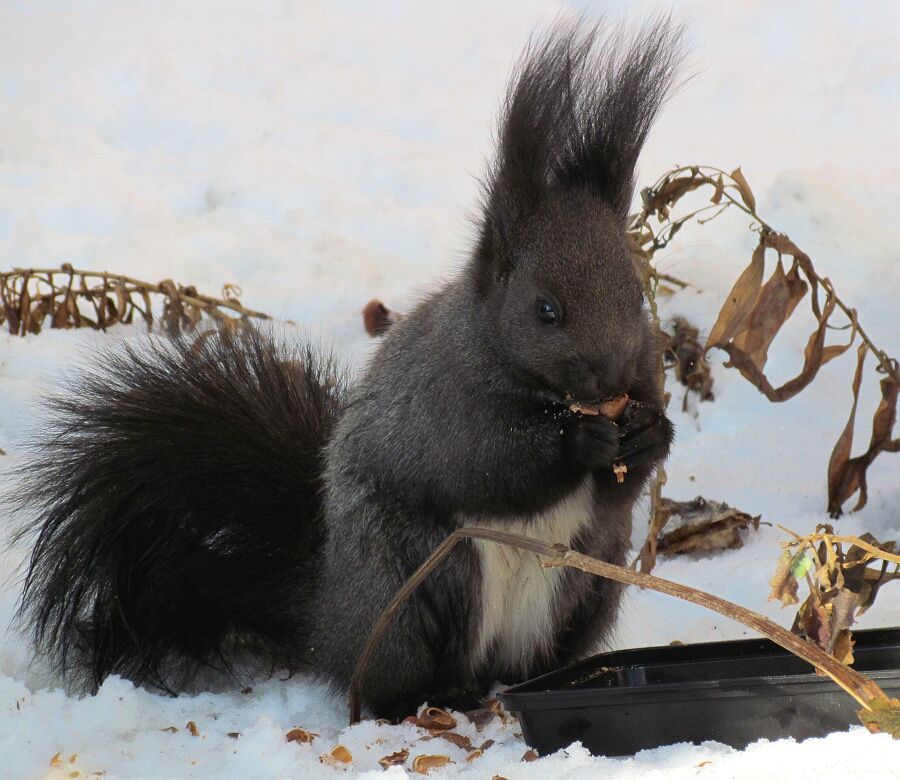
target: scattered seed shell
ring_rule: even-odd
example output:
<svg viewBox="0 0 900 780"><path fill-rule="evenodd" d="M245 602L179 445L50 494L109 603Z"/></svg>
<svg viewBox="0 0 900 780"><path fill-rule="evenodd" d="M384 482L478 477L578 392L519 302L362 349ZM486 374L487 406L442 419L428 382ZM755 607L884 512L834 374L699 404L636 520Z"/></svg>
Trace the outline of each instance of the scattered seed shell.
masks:
<svg viewBox="0 0 900 780"><path fill-rule="evenodd" d="M197 726L194 721L190 721L186 724L185 728L190 732L192 736L197 737L199 736L199 731Z"/></svg>
<svg viewBox="0 0 900 780"><path fill-rule="evenodd" d="M296 742L302 744L310 744L319 734L311 732L301 728L295 727L287 732L285 736L288 742Z"/></svg>
<svg viewBox="0 0 900 780"><path fill-rule="evenodd" d="M521 759L522 762L533 762L539 759L539 755L534 749L528 749L523 755Z"/></svg>
<svg viewBox="0 0 900 780"><path fill-rule="evenodd" d="M464 750L472 750L473 747L470 739L467 737L458 733L450 731L446 731L435 735L451 743Z"/></svg>
<svg viewBox="0 0 900 780"><path fill-rule="evenodd" d="M419 774L426 774L432 769L443 767L453 763L449 756L445 755L420 755L414 759L412 767L415 772Z"/></svg>
<svg viewBox="0 0 900 780"><path fill-rule="evenodd" d="M319 756L320 763L330 766L338 766L352 763L352 753L345 747L339 744L335 746L326 754Z"/></svg>
<svg viewBox="0 0 900 780"><path fill-rule="evenodd" d="M457 722L455 718L447 712L437 707L428 707L420 714L416 720L417 725L432 731L444 731L456 728Z"/></svg>
<svg viewBox="0 0 900 780"><path fill-rule="evenodd" d="M483 730L487 725L499 716L497 712L491 709L485 708L478 709L466 712L466 716L479 732Z"/></svg>
<svg viewBox="0 0 900 780"><path fill-rule="evenodd" d="M383 757L377 762L384 768L391 766L402 766L408 758L409 754L409 750L405 748Z"/></svg>

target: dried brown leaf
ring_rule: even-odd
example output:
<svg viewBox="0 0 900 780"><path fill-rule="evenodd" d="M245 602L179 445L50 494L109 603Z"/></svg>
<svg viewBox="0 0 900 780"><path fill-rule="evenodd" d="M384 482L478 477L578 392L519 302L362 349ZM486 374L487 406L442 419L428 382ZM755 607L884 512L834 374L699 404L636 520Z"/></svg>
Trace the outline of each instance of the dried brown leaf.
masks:
<svg viewBox="0 0 900 780"><path fill-rule="evenodd" d="M714 193L710 200L714 204L718 204L721 202L724 192L724 182L722 174L719 174L716 180L716 185Z"/></svg>
<svg viewBox="0 0 900 780"><path fill-rule="evenodd" d="M798 592L799 588L798 577L798 571L804 571L807 567L806 561L807 557L803 549L793 553L786 548L780 557L776 571L769 583L772 589L768 598L769 601L777 599L781 601L783 606L799 603Z"/></svg>
<svg viewBox="0 0 900 780"><path fill-rule="evenodd" d="M817 328L810 337L804 352L804 364L799 374L778 388L773 388L769 380L744 351L738 348L733 343L717 345L729 355L729 361L724 365L737 368L742 375L762 392L772 402L782 402L788 400L805 388L815 377L821 367L832 359L845 352L852 344L856 335L855 320L847 344L833 345L825 349L824 342L828 327L828 320L834 310L836 304L833 298L829 298L824 308Z"/></svg>
<svg viewBox="0 0 900 780"><path fill-rule="evenodd" d="M665 181L656 191L651 204L651 210L664 213L688 192L696 189L706 183L707 179L702 176L691 176L679 176Z"/></svg>
<svg viewBox="0 0 900 780"><path fill-rule="evenodd" d="M797 261L786 275L780 259L776 264L773 274L760 291L759 296L752 310L733 340L735 346L745 352L757 368L762 372L767 361L768 349L777 334L793 312L808 290L807 284L799 277Z"/></svg>
<svg viewBox="0 0 900 780"><path fill-rule="evenodd" d="M852 404L849 418L835 444L829 460L827 481L829 498L828 503L829 512L834 516L840 514L842 503L859 488L859 471L848 467L852 449L853 435L863 368L868 350L864 343L858 347L857 364L851 388L852 392Z"/></svg>
<svg viewBox="0 0 900 780"><path fill-rule="evenodd" d="M31 309L28 324L28 332L34 334L38 334L42 328L44 319L50 311L52 304L50 300L45 298L35 302Z"/></svg>
<svg viewBox="0 0 900 780"><path fill-rule="evenodd" d="M764 270L765 245L761 241L754 251L750 263L740 276L730 292L709 335L706 346L706 351L714 346L722 346L729 342L740 329L742 324L753 308L761 288Z"/></svg>
<svg viewBox="0 0 900 780"><path fill-rule="evenodd" d="M664 348L667 361L674 363L676 380L698 395L701 401L711 401L715 398L712 391L713 380L703 346L699 342L699 331L684 318L677 316L672 319L672 334L667 333ZM684 395L683 410L687 411L688 394Z"/></svg>
<svg viewBox="0 0 900 780"><path fill-rule="evenodd" d="M737 167L730 175L737 185L739 192L744 203L751 212L755 212L756 208L756 201L751 189L740 167Z"/></svg>
<svg viewBox="0 0 900 780"><path fill-rule="evenodd" d="M817 591L812 591L798 611L795 621L795 631L798 627L806 637L827 651L831 638L831 605L824 602L820 595Z"/></svg>
<svg viewBox="0 0 900 780"><path fill-rule="evenodd" d="M900 391L900 378L894 374L881 380L881 399L872 420L872 432L868 448L863 454L849 459L852 442L852 425L856 404L856 395L850 419L835 447L829 466L829 511L834 518L842 514L842 504L858 490L859 498L852 511L861 510L867 504L867 469L880 452L900 452L900 441L891 439L897 415L898 395Z"/></svg>
<svg viewBox="0 0 900 780"><path fill-rule="evenodd" d="M854 662L853 647L854 642L850 631L846 629L833 633L832 638L832 647L830 651L835 658L843 664L850 665Z"/></svg>
<svg viewBox="0 0 900 780"><path fill-rule="evenodd" d="M26 275L23 282L19 305L20 329L20 334L23 335L30 331L31 303L31 297L27 286L29 277Z"/></svg>
<svg viewBox="0 0 900 780"><path fill-rule="evenodd" d="M737 510L722 502L709 501L700 496L691 501L681 502L662 497L659 503L659 511L665 514L663 525L669 530L658 537L657 554L666 555L705 553L738 548L744 544L744 531L758 528L760 518Z"/></svg>

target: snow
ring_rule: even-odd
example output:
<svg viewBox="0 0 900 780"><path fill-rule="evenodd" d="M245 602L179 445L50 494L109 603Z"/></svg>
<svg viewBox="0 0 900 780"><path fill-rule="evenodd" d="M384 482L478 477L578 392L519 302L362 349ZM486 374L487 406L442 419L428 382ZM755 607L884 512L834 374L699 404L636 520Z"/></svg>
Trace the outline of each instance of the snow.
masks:
<svg viewBox="0 0 900 780"><path fill-rule="evenodd" d="M636 19L658 8L655 3L438 3L357 4L342 2L51 3L39 1L0 4L0 266L73 264L154 280L170 277L215 294L226 281L242 285L244 304L290 320L327 341L357 367L373 347L361 328L359 309L374 296L402 311L461 264L472 235L468 225L484 160L491 152L492 118L510 65L531 31L571 7ZM645 184L676 163L742 164L766 221L789 233L852 306L876 343L900 353L895 297L900 281L891 227L900 166L897 151L900 6L887 3L732 3L680 2L675 11L690 24L692 79L668 105L642 157L639 180ZM0 640L0 754L5 778L56 778L105 771L105 777L403 777L402 768L383 775L376 759L399 748L448 754L457 762L436 776L532 778L734 777L787 776L814 769L818 777L896 777L900 744L857 727L821 740L761 742L739 752L718 744L668 746L622 759L592 757L579 745L527 765L516 725L490 727L497 743L472 765L453 744L425 742L412 726L346 725L346 706L308 679L255 683L250 694L228 690L169 699L111 678L94 697L67 696L12 627ZM678 432L665 493L681 500L702 494L759 515L768 523L740 550L711 557L662 561L656 574L722 595L788 624L792 616L764 599L785 527L806 533L825 520L824 476L830 450L849 413L853 351L825 367L815 384L791 402L773 406L713 355L716 399L683 413L677 389L671 405ZM39 401L92 345L134 335L121 327L111 334L48 331L24 340L0 334L0 467L13 467L39 414ZM685 314L702 330L711 327L724 292L748 260L754 239L742 217L727 216L717 223L684 229L660 265L695 285L665 303L666 314ZM620 647L746 636L741 626L654 593L629 593L614 643ZM838 521L841 532L900 537L900 475L895 456L883 455L870 470L870 505ZM797 373L810 323L799 315L772 348L770 370L776 382ZM20 546L0 558L0 628L10 622L16 599L15 568L27 551ZM900 593L888 585L860 625L900 625ZM863 445L878 393L870 364L858 414L857 449ZM354 753L352 771L327 768L317 758L339 742ZM296 725L321 735L310 745L287 743L283 734Z"/></svg>

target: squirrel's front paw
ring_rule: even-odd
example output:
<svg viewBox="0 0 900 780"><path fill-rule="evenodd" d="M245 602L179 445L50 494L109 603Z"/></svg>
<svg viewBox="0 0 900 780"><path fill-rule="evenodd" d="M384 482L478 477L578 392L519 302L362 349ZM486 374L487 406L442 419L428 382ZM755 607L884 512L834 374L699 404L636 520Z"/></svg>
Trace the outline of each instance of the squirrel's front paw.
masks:
<svg viewBox="0 0 900 780"><path fill-rule="evenodd" d="M565 412L570 416L569 423L563 430L563 443L569 458L573 464L590 470L608 469L618 456L620 431L617 425L602 415L591 416Z"/></svg>
<svg viewBox="0 0 900 780"><path fill-rule="evenodd" d="M618 460L630 469L651 468L667 456L674 432L672 424L662 411L652 406L629 403L619 420L619 431L620 435Z"/></svg>

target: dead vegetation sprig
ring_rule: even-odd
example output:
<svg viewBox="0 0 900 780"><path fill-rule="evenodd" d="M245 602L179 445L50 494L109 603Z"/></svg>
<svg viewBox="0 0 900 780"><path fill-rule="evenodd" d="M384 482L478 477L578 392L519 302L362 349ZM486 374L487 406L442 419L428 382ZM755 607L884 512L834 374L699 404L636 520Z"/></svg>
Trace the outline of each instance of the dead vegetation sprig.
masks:
<svg viewBox="0 0 900 780"><path fill-rule="evenodd" d="M781 601L783 606L798 604L799 583L802 578L808 585L809 595L799 608L791 631L801 634L844 663L853 663L851 626L872 605L879 590L885 583L900 577L900 557L895 540L882 543L869 533L858 536L836 535L831 525L817 525L815 533L801 536L785 529L794 539L782 543L783 551L775 574L770 581L772 588L769 599Z"/></svg>
<svg viewBox="0 0 900 780"><path fill-rule="evenodd" d="M866 470L881 452L900 452L900 438L892 438L900 388L898 360L876 345L862 326L855 311L840 298L830 280L817 272L809 256L760 217L752 190L740 167L730 173L711 166L696 165L675 167L642 191L642 211L630 218L629 229L636 261L643 274L653 316L659 326L656 300L663 277L653 265L655 257L691 220L702 225L735 208L753 218L750 228L760 236L748 266L743 270L726 298L703 348L704 353L715 346L730 357L725 367L735 368L772 402L783 402L795 396L814 380L822 366L846 352L860 338L857 367L851 386L853 400L849 419L832 450L827 476L828 510L832 517L839 517L847 500L859 493L854 512L867 503ZM815 325L804 351L804 363L796 377L775 388L765 373L769 349L780 331L807 293ZM874 413L869 448L862 454L851 458L854 426L863 365L868 352L877 359L876 371L881 374L881 400ZM651 520L649 533L639 558L642 571L650 571L655 563L656 540L661 527L660 511L661 485L665 483L665 472L661 472L651 490ZM676 218L672 212L684 196L703 188L712 191L706 203ZM826 344L828 330L850 330L843 342ZM767 251L777 253L774 270L764 282ZM701 392L712 387L704 384L702 374L693 375L694 388ZM846 321L837 325L832 322L838 310Z"/></svg>
<svg viewBox="0 0 900 780"><path fill-rule="evenodd" d="M194 286L184 286L167 279L154 284L118 274L74 269L70 264L64 264L59 268L52 269L16 268L0 274L0 326L5 325L12 335L38 334L49 319L50 328L88 328L103 330L118 323L131 324L137 317L152 329L154 322L153 304L155 299L161 302L161 326L169 332L192 331L205 317L220 325L229 326L246 319L270 319L268 315L245 308L240 302L241 289L235 285L227 284L223 287L221 299L199 293Z"/></svg>

